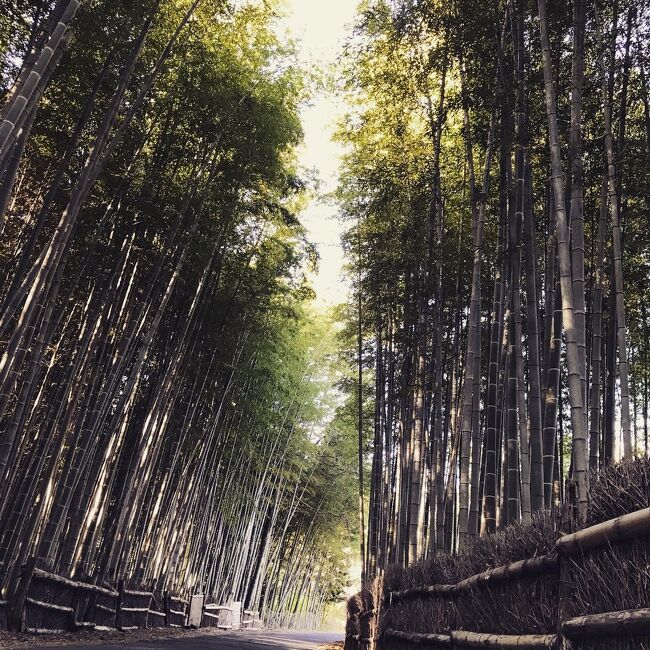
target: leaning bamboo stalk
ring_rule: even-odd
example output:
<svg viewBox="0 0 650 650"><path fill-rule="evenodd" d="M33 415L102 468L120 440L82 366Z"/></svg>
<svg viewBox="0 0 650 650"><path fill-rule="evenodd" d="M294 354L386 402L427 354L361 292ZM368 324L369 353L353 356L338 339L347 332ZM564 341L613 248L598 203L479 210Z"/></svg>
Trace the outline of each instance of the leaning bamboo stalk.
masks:
<svg viewBox="0 0 650 650"><path fill-rule="evenodd" d="M148 358L152 341L155 335L183 265L187 252L188 247L184 246L177 260L176 265L166 287L148 331L145 335L134 366L131 372L130 387L129 394L140 385L143 367ZM131 503L131 508L127 507L122 509L115 530L121 530L135 504ZM132 462L124 485L130 487L126 490L122 489L121 494L126 494L133 486L134 475L136 468L136 464ZM118 544L115 539L111 548L111 558L115 552L119 551L124 540L122 538ZM138 452L138 463L142 454L142 445L148 430L143 431ZM197 223L196 219L190 231L190 238L194 234Z"/></svg>
<svg viewBox="0 0 650 650"><path fill-rule="evenodd" d="M633 610L628 610L581 616L569 619L562 623L562 634L572 640L581 640L594 639L602 637L610 637L621 638L633 635L646 634L650 633L650 607Z"/></svg>
<svg viewBox="0 0 650 650"><path fill-rule="evenodd" d="M89 194L92 184L90 180L92 175L97 169L98 161L124 98L129 81L151 25L153 16L151 14L134 43L127 64L121 74L117 88L95 138L93 146L85 161L84 166L66 207L49 241L33 265L34 276L15 328L0 361L0 385L5 386L9 375L14 368L20 366L19 346L28 347L24 344L25 334L30 329L30 325L40 316L40 303L48 292L52 277L64 256L68 241L74 229L77 217L83 203Z"/></svg>
<svg viewBox="0 0 650 650"><path fill-rule="evenodd" d="M33 68L29 73L17 95L11 98L11 104L8 108L5 118L0 126L0 160L4 157L11 143L10 139L16 132L23 120L26 110L31 99L57 50L64 39L66 33L80 6L79 0L71 0L66 8L62 17L55 27L50 38L40 54Z"/></svg>
<svg viewBox="0 0 650 650"><path fill-rule="evenodd" d="M586 528L558 539L556 546L558 551L569 555L594 549L615 542L619 542L644 537L650 535L650 507Z"/></svg>
<svg viewBox="0 0 650 650"><path fill-rule="evenodd" d="M77 121L62 158L58 163L57 168L40 208L34 219L34 226L30 235L21 252L20 258L14 271L14 276L4 297L0 311L2 315L0 319L0 336L5 331L11 320L11 314L15 313L26 294L29 285L34 278L27 273L27 265L52 206L52 204L58 193L69 167L70 162L77 149L78 142L91 114L97 96L108 69L108 60L107 60L95 84L86 101L82 112ZM2 227L0 223L0 235L2 234ZM4 218L0 217L1 223Z"/></svg>
<svg viewBox="0 0 650 650"><path fill-rule="evenodd" d="M22 130L11 150L0 187L0 237L2 236L6 222L7 211L10 203L19 166L22 159L27 141L29 138L36 115L36 108L30 113Z"/></svg>

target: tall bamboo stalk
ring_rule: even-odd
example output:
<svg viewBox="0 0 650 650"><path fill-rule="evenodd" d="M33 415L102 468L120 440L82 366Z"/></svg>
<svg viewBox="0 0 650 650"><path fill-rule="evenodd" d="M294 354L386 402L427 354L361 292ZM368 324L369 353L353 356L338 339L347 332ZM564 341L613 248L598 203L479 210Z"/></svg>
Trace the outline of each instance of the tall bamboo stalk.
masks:
<svg viewBox="0 0 650 650"><path fill-rule="evenodd" d="M559 271L563 317L563 325L566 341L573 446L573 477L577 486L578 513L579 519L584 520L588 501L587 492L587 446L579 353L575 322L569 235L565 203L564 183L556 108L555 88L548 31L548 20L545 0L538 0L541 44L545 94L551 162L552 184L554 193Z"/></svg>

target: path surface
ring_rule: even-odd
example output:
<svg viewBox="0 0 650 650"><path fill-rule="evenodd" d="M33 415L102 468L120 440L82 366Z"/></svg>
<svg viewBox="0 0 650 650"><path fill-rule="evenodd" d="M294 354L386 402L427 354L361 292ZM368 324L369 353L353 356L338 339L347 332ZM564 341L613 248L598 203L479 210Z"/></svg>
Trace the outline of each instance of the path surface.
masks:
<svg viewBox="0 0 650 650"><path fill-rule="evenodd" d="M177 649L182 650L316 650L324 647L328 644L341 640L341 634L308 632L280 631L249 631L237 633L216 633L192 636L186 638L178 637L167 639L161 638L149 641L107 643L98 645L39 646L40 650L55 649L60 650L64 648L76 650L88 649L96 650L113 649L117 648L139 650L156 648L173 650Z"/></svg>

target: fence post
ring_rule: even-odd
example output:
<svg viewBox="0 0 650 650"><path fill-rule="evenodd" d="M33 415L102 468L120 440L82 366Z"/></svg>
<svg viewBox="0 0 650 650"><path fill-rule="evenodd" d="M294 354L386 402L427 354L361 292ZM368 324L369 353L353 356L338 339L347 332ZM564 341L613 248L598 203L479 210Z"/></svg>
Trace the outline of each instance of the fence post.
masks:
<svg viewBox="0 0 650 650"><path fill-rule="evenodd" d="M559 642L559 646L560 650L571 650L573 646L569 639L565 638L562 632L562 622L568 618L569 605L571 597L569 587L569 583L567 579L567 564L570 560L561 550L558 555L558 560L560 569L558 579L558 614L557 631Z"/></svg>
<svg viewBox="0 0 650 650"><path fill-rule="evenodd" d="M571 597L567 568L571 558L559 548L558 559L559 564L558 587L558 620L557 631L560 650L570 650L574 647L570 640L565 638L562 632L562 623L569 618ZM565 502L559 510L559 531L575 531L585 524L579 521L578 514L577 486L574 480L567 478L565 485Z"/></svg>
<svg viewBox="0 0 650 650"><path fill-rule="evenodd" d="M149 629L149 613L152 608L152 605L154 601L154 597L155 581L154 584L151 588L151 594L148 601L147 606L147 612L145 618L145 623L144 627L145 629Z"/></svg>
<svg viewBox="0 0 650 650"><path fill-rule="evenodd" d="M20 578L18 585L14 593L10 595L10 602L7 614L7 618L8 628L12 631L22 632L24 628L25 602L27 597L33 574L36 567L37 559L35 556L29 558L25 564L21 566Z"/></svg>
<svg viewBox="0 0 650 650"><path fill-rule="evenodd" d="M372 650L372 645L369 640L370 638L370 617L362 611L362 615L359 620L359 646L361 650Z"/></svg>
<svg viewBox="0 0 650 650"><path fill-rule="evenodd" d="M357 606L357 602L354 600L349 603L348 607L346 629L346 634L344 646L344 650L361 650L362 646L361 641L361 628L359 616L360 610Z"/></svg>
<svg viewBox="0 0 650 650"><path fill-rule="evenodd" d="M169 591L165 590L163 593L163 610L165 614L165 627L169 627L170 623L170 604L169 597L170 599Z"/></svg>
<svg viewBox="0 0 650 650"><path fill-rule="evenodd" d="M121 625L122 621L121 611L123 603L125 585L124 584L124 580L120 579L118 582L118 595L116 605L116 615L115 626L117 630L121 629Z"/></svg>
<svg viewBox="0 0 650 650"><path fill-rule="evenodd" d="M191 627L197 628L201 627L203 615L202 616L205 599L205 594L192 594L189 599L189 604L187 618L187 625Z"/></svg>
<svg viewBox="0 0 650 650"><path fill-rule="evenodd" d="M78 622L83 621L86 608L88 601L92 598L92 594L88 597L81 588L78 586L74 588L72 604L73 612L71 616L71 630L75 631Z"/></svg>

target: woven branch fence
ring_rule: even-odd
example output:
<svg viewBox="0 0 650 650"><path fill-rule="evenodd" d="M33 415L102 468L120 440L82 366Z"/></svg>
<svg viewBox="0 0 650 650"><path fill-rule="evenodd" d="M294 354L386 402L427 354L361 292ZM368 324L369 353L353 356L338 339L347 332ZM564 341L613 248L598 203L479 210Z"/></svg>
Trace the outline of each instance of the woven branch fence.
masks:
<svg viewBox="0 0 650 650"><path fill-rule="evenodd" d="M349 601L345 650L404 650L417 646L437 648L527 648L531 650L551 648L601 649L650 648L650 508L644 508L560 537L550 553L495 567L450 584L437 583L394 590L385 589L382 579L377 580ZM503 626L511 628L510 633L502 633ZM517 629L527 625L537 629Z"/></svg>
<svg viewBox="0 0 650 650"><path fill-rule="evenodd" d="M16 588L7 601L0 601L0 628L39 634L69 632L84 629L112 629L131 630L140 628L181 627L218 627L222 629L238 629L242 627L260 627L259 613L251 611L241 612L241 603L222 605L206 603L204 594L194 594L187 599L167 591L157 592L156 588L148 589L119 582L116 589L69 579L38 567L33 557L24 565Z"/></svg>

